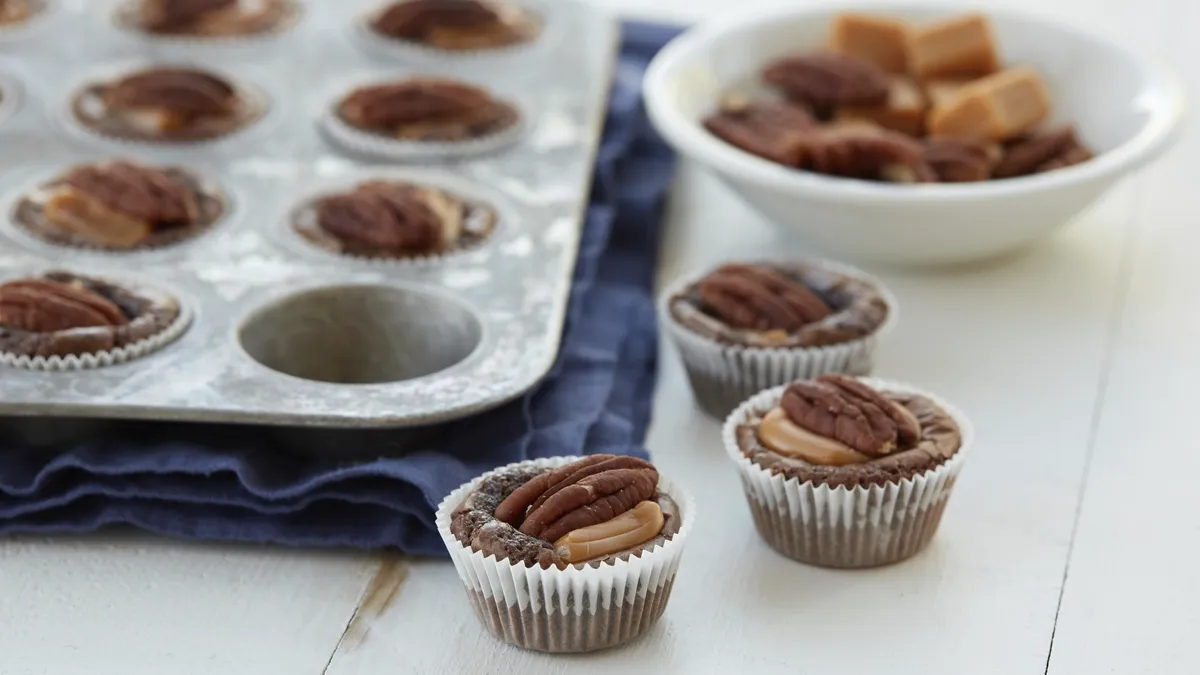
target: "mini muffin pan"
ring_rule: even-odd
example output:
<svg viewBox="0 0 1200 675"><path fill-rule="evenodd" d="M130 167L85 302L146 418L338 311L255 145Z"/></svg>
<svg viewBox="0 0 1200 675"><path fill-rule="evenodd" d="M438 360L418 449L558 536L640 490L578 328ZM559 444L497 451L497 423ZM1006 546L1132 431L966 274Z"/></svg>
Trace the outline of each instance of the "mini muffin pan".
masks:
<svg viewBox="0 0 1200 675"><path fill-rule="evenodd" d="M105 64L196 61L191 45L149 45L112 26L109 3L97 3L91 25L79 17L72 39L37 45L22 62L23 102L38 111L33 122L0 130L0 278L9 279L56 269L114 280L128 279L173 291L190 311L191 325L183 335L157 352L119 364L60 372L0 367L0 414L347 427L399 427L443 421L485 410L521 395L546 374L557 354L619 36L617 22L585 4L565 1L536 4L545 22L542 39L571 34L553 46L554 58L539 58L535 49L506 54L502 68L485 60L380 58L356 39L362 7L309 1L298 24L249 57L242 51L207 44L202 62L210 69L262 84L273 122L222 143L160 144L91 139L63 127L62 112L91 72L112 72ZM78 164L118 158L185 168L220 189L228 202L221 218L197 237L150 250L124 252L63 246L38 239L12 222L13 211L27 192ZM393 78L432 74L482 84L536 112L510 144L482 154L434 156L393 163L370 162L325 139L319 122L357 75ZM377 178L439 187L495 214L488 236L447 254L409 260L355 258L321 248L296 231L295 221L314 197ZM96 71L63 70L63 63L96 63Z"/></svg>

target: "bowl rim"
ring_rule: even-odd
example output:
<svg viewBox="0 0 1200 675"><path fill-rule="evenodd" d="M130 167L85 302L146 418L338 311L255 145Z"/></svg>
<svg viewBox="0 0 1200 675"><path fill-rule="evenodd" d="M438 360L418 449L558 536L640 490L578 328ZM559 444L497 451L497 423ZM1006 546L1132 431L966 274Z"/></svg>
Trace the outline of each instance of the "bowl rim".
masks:
<svg viewBox="0 0 1200 675"><path fill-rule="evenodd" d="M1060 21L1025 12L991 8L981 11L989 18L1043 25L1116 53L1144 74L1143 84L1164 94L1150 108L1146 122L1130 139L1088 161L1051 172L1001 180L968 183L896 184L851 179L788 168L751 154L718 139L678 109L667 94L670 79L683 64L730 33L752 33L775 22L847 12L895 14L945 11L946 15L963 14L965 10L936 2L899 4L875 1L852 3L823 3L799 8L778 6L705 22L673 39L651 60L642 86L648 114L657 130L680 151L721 171L757 185L839 201L845 199L893 202L926 202L932 199L955 201L1039 193L1128 173L1153 160L1167 148L1177 133L1186 108L1183 85L1160 60L1139 54L1116 41Z"/></svg>

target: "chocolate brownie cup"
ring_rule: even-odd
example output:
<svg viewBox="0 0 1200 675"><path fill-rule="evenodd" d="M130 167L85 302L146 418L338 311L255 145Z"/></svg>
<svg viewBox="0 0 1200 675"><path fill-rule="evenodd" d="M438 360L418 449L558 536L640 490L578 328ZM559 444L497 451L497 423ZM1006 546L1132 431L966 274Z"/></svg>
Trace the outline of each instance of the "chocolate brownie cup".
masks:
<svg viewBox="0 0 1200 675"><path fill-rule="evenodd" d="M226 200L220 188L206 182L193 172L179 167L155 167L122 160L77 166L24 195L17 203L12 215L12 222L45 242L76 247L120 251L155 249L172 245L198 235L219 220L225 211Z"/></svg>
<svg viewBox="0 0 1200 675"><path fill-rule="evenodd" d="M368 24L374 33L383 38L449 52L463 52L501 49L515 46L535 40L541 32L541 22L535 15L519 6L500 1L480 0L404 0L391 4L378 11Z"/></svg>
<svg viewBox="0 0 1200 675"><path fill-rule="evenodd" d="M726 264L701 277L685 280L667 289L662 298L664 321L681 354L699 404L708 413L720 419L749 396L768 387L829 372L865 374L871 370L876 340L895 319L896 305L890 294L878 281L852 268L821 261L799 262L755 262Z"/></svg>
<svg viewBox="0 0 1200 675"><path fill-rule="evenodd" d="M248 37L278 32L292 26L302 10L300 4L294 0L259 0L252 2L233 0L130 0L117 7L115 18L118 25L135 29L156 36L208 39L213 38Z"/></svg>
<svg viewBox="0 0 1200 675"><path fill-rule="evenodd" d="M0 364L39 369L88 368L126 361L163 346L179 335L186 326L187 316L177 299L158 290L140 285L124 285L68 272L56 271L8 281L0 285Z"/></svg>
<svg viewBox="0 0 1200 675"><path fill-rule="evenodd" d="M267 102L261 94L239 86L221 75L191 67L164 66L142 69L111 81L88 83L72 98L71 111L76 121L92 132L121 140L182 143L214 140L238 132L259 120L266 114Z"/></svg>
<svg viewBox="0 0 1200 675"><path fill-rule="evenodd" d="M497 212L488 205L458 196L440 188L401 181L373 180L361 183L348 191L322 196L299 207L292 215L292 228L311 244L334 253L365 258L386 259L428 258L478 246L491 235L497 224Z"/></svg>
<svg viewBox="0 0 1200 675"><path fill-rule="evenodd" d="M458 142L479 139L511 129L518 123L520 116L515 107L494 97L484 89L449 79L424 77L360 87L351 92L336 105L338 119L354 129L388 139L412 142Z"/></svg>
<svg viewBox="0 0 1200 675"><path fill-rule="evenodd" d="M764 391L743 403L726 420L723 437L728 453L738 466L753 517L762 538L784 555L809 564L843 568L885 565L908 558L924 548L934 535L972 437L971 427L963 415L935 397L901 384L829 374ZM855 514L853 518L838 517L838 512Z"/></svg>
<svg viewBox="0 0 1200 675"><path fill-rule="evenodd" d="M661 478L653 464L628 456L597 455L582 459L560 458L524 462L497 469L459 488L441 503L436 519L439 530L458 566L476 615L493 634L515 646L549 652L584 652L625 644L650 628L664 611L694 508L686 493ZM513 594L502 587L501 579L515 582L529 602L522 609ZM645 595L630 595L625 589L645 587ZM497 574L479 572L490 566ZM529 571L514 575L514 567Z"/></svg>

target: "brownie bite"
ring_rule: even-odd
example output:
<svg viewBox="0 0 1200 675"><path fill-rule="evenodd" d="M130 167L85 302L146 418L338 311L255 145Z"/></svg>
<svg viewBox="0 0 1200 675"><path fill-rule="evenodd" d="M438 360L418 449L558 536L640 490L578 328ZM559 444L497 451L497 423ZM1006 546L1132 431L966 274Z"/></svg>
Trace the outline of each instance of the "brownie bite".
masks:
<svg viewBox="0 0 1200 675"><path fill-rule="evenodd" d="M528 468L503 472L483 480L452 516L451 532L463 544L500 560L561 569L578 564L596 565L637 554L669 539L679 530L679 509L672 499L658 490L658 472L651 463L632 456L595 455L555 469Z"/></svg>
<svg viewBox="0 0 1200 675"><path fill-rule="evenodd" d="M536 39L542 28L538 18L524 8L498 0L402 0L387 6L377 13L370 23L370 27L376 34L389 39L408 42L435 49L456 52L496 49L514 46Z"/></svg>
<svg viewBox="0 0 1200 675"><path fill-rule="evenodd" d="M276 31L291 23L301 9L294 0L257 0L253 2L238 0L133 0L119 10L118 19L148 33L157 35L199 38L253 36Z"/></svg>
<svg viewBox="0 0 1200 675"><path fill-rule="evenodd" d="M193 142L217 139L247 127L265 115L265 102L243 90L224 77L198 68L173 66L149 68L131 73L111 81L93 83L84 87L73 99L72 110L77 121L89 129L103 135L125 140L179 142Z"/></svg>
<svg viewBox="0 0 1200 675"><path fill-rule="evenodd" d="M111 250L139 250L165 247L196 236L217 222L225 211L225 197L220 189L205 182L195 173L181 167L157 167L123 160L77 166L22 196L12 214L13 222L38 238L54 244Z"/></svg>
<svg viewBox="0 0 1200 675"><path fill-rule="evenodd" d="M492 233L497 221L497 213L487 205L459 197L439 188L400 181L374 180L361 183L348 191L324 196L304 205L293 214L293 228L312 244L332 252L359 257L395 259L435 256L478 245Z"/></svg>
<svg viewBox="0 0 1200 675"><path fill-rule="evenodd" d="M492 96L489 92L471 85L443 78L415 78L407 80L373 85L354 90L337 104L336 111L340 120L355 129L391 139L415 142L448 142L465 141L485 137L510 129L519 122L519 114L513 106Z"/></svg>
<svg viewBox="0 0 1200 675"><path fill-rule="evenodd" d="M107 281L67 272L56 271L37 276L12 280L0 285L0 354L29 358L96 354L136 344L164 331L179 319L181 310L178 300L167 294L145 287L123 287Z"/></svg>
<svg viewBox="0 0 1200 675"><path fill-rule="evenodd" d="M760 392L739 406L726 421L723 433L726 450L741 474L749 506L759 532L767 543L784 555L809 564L834 567L867 567L894 563L916 554L933 538L962 463L962 455L971 441L970 425L960 413L934 397L907 386L834 374L829 374ZM854 514L854 518L825 518L829 512ZM797 502L811 505L799 510L787 506Z"/></svg>

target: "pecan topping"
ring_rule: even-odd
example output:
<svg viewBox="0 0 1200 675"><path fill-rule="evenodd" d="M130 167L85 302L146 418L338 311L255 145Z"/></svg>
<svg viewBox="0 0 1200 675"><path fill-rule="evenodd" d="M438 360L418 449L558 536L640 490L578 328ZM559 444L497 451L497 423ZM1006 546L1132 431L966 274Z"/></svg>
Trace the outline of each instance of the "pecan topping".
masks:
<svg viewBox="0 0 1200 675"><path fill-rule="evenodd" d="M634 457L595 455L539 475L511 493L496 509L496 518L515 527L527 535L554 542L572 531L610 521L632 509L641 502L652 498L657 490L658 473L651 463Z"/></svg>
<svg viewBox="0 0 1200 675"><path fill-rule="evenodd" d="M501 22L501 18L497 11L486 3L478 0L406 0L392 5L375 20L374 27L380 33L399 39L427 39L435 30L447 28L485 28Z"/></svg>
<svg viewBox="0 0 1200 675"><path fill-rule="evenodd" d="M185 27L202 19L212 13L236 7L239 0L142 0L140 7L141 24L151 30L167 31Z"/></svg>
<svg viewBox="0 0 1200 675"><path fill-rule="evenodd" d="M341 115L351 124L361 128L397 131L403 126L424 123L473 123L494 114L497 103L487 92L479 88L445 79L419 78L406 81L365 87L352 92L340 105Z"/></svg>
<svg viewBox="0 0 1200 675"><path fill-rule="evenodd" d="M999 155L999 149L995 144L980 140L969 140L946 137L930 137L925 140L924 161L932 170L940 182L967 182L982 181L989 178L992 166L996 163Z"/></svg>
<svg viewBox="0 0 1200 675"><path fill-rule="evenodd" d="M1077 137L1073 126L1069 125L1056 130L1034 134L1019 138L1009 143L1003 156L992 172L993 178L1007 178L1027 175L1068 165L1071 159L1080 157L1079 149L1088 155L1082 159L1090 158L1090 153L1083 148Z"/></svg>
<svg viewBox="0 0 1200 675"><path fill-rule="evenodd" d="M831 310L822 299L804 285L769 267L756 265L726 264L697 283L697 293L705 311L733 328L760 331L778 331L792 332L809 323L821 320L830 315Z"/></svg>
<svg viewBox="0 0 1200 675"><path fill-rule="evenodd" d="M108 87L105 92L105 98L110 105L120 109L145 108L158 108L187 117L215 116L232 114L236 101L235 90L227 81L203 71L186 68L162 68L140 72L124 78Z"/></svg>
<svg viewBox="0 0 1200 675"><path fill-rule="evenodd" d="M117 212L164 227L190 224L198 217L199 207L196 193L166 171L123 161L108 162L110 163L86 165L74 168L62 179L64 184Z"/></svg>
<svg viewBox="0 0 1200 675"><path fill-rule="evenodd" d="M921 163L923 149L919 142L902 134L871 125L858 123L844 123L821 127L809 137L804 149L805 153L801 166L812 171L826 174L873 180L887 179L894 175L896 167L915 167ZM920 181L920 174L915 175Z"/></svg>
<svg viewBox="0 0 1200 675"><path fill-rule="evenodd" d="M919 440L921 432L915 417L879 393L855 379L846 375L823 375L813 381L801 381L794 383L785 390L780 406L793 423L819 436L835 440L868 457L880 457L910 447Z"/></svg>
<svg viewBox="0 0 1200 675"><path fill-rule="evenodd" d="M120 326L129 323L129 319L114 302L81 284L44 279L27 279L8 282L0 286L0 325L37 333L55 332L87 327Z"/></svg>
<svg viewBox="0 0 1200 675"><path fill-rule="evenodd" d="M829 52L817 52L782 58L767 65L762 73L766 82L779 88L791 99L824 108L842 105L876 105L885 103L889 96L891 81L887 73L871 62L845 54Z"/></svg>
<svg viewBox="0 0 1200 675"><path fill-rule="evenodd" d="M443 220L429 198L432 191L410 184L378 181L360 184L353 192L324 197L316 205L317 218L321 228L343 242L354 244L379 252L410 253L432 252L442 248L444 241Z"/></svg>
<svg viewBox="0 0 1200 675"><path fill-rule="evenodd" d="M798 166L804 154L804 147L808 134L818 123L806 107L794 103L770 101L751 101L739 99L727 102L720 111L704 120L704 125L710 132L729 143L751 153L788 166Z"/></svg>

